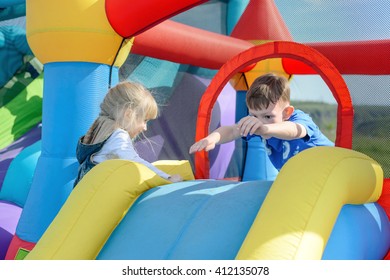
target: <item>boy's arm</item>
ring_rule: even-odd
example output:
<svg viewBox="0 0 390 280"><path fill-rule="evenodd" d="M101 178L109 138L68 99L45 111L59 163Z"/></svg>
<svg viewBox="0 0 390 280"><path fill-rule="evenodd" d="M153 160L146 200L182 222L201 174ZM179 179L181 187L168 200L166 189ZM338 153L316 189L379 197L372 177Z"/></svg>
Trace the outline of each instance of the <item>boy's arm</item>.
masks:
<svg viewBox="0 0 390 280"><path fill-rule="evenodd" d="M239 131L243 137L254 134L259 135L266 139L273 137L284 140L291 140L303 138L307 135L307 131L305 127L301 124L290 121L284 121L280 123L263 124L259 119L253 116L248 116L241 119L238 124Z"/></svg>
<svg viewBox="0 0 390 280"><path fill-rule="evenodd" d="M270 124L265 124L259 127L256 134L260 134L263 138L267 139L273 137L284 140L290 140L299 139L305 137L307 134L306 128L303 125L289 121L283 121L285 122Z"/></svg>
<svg viewBox="0 0 390 280"><path fill-rule="evenodd" d="M234 140L240 137L241 136L237 125L235 124L236 125L228 126L224 126L220 127L214 131L206 137L193 144L190 148L189 153L192 154L192 153L204 150L207 151L214 149L216 144L221 144L229 142Z"/></svg>

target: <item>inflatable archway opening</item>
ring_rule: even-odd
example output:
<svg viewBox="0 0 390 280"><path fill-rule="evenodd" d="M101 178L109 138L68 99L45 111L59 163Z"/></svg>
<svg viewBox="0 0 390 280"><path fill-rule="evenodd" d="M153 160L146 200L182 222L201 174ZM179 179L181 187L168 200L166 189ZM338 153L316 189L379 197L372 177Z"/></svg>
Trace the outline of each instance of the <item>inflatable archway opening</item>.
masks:
<svg viewBox="0 0 390 280"><path fill-rule="evenodd" d="M225 63L217 73L212 80L201 100L198 112L198 118L196 130L196 140L199 140L207 136L213 107L221 91L228 81L239 71L252 64L265 59L285 57L301 61L307 64L319 74L327 84L338 104L337 119L336 145L340 147L352 148L353 107L350 95L346 84L338 71L331 62L320 53L313 49L302 44L291 42L279 41L277 42L270 42L260 45L255 46L247 50L240 53ZM209 178L209 161L207 152L202 151L195 154L195 178Z"/></svg>

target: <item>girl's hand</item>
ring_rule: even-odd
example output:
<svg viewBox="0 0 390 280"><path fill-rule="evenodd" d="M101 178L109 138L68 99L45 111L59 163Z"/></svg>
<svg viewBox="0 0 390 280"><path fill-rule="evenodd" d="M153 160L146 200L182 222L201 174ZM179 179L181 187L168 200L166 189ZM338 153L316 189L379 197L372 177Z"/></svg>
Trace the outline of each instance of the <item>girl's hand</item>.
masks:
<svg viewBox="0 0 390 280"><path fill-rule="evenodd" d="M179 182L183 181L183 178L180 176L182 175L176 174L172 175L167 179L173 183Z"/></svg>

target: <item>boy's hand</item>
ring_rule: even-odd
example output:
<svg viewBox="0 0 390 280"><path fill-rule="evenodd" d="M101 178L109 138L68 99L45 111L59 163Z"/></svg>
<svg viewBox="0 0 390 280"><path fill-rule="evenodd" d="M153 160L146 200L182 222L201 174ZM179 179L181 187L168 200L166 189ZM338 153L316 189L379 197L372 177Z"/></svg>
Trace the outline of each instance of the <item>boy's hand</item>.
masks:
<svg viewBox="0 0 390 280"><path fill-rule="evenodd" d="M263 124L260 120L255 117L251 116L248 116L243 118L237 123L241 136L245 137L249 135L256 134L261 135L260 131L258 131L263 125Z"/></svg>
<svg viewBox="0 0 390 280"><path fill-rule="evenodd" d="M190 154L204 150L207 151L214 149L216 144L215 142L211 141L206 137L195 143L191 146L189 152Z"/></svg>

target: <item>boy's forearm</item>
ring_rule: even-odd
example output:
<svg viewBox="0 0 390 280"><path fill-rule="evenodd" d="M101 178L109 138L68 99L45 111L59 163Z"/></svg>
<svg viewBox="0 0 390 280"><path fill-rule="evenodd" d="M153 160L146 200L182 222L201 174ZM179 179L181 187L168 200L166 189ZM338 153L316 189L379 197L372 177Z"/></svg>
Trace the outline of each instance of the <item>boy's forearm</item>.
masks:
<svg viewBox="0 0 390 280"><path fill-rule="evenodd" d="M266 124L261 127L260 131L260 135L267 139L273 137L280 139L287 140L292 140L302 138L307 134L305 127L300 124L288 121L286 121L282 123L272 124Z"/></svg>
<svg viewBox="0 0 390 280"><path fill-rule="evenodd" d="M215 139L215 142L213 143L220 144L230 142L240 137L239 131L235 125L231 126L222 126L217 129L209 135L210 138L210 135L214 141Z"/></svg>

